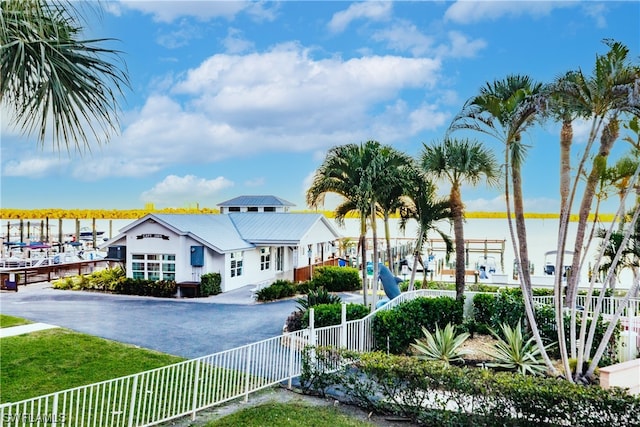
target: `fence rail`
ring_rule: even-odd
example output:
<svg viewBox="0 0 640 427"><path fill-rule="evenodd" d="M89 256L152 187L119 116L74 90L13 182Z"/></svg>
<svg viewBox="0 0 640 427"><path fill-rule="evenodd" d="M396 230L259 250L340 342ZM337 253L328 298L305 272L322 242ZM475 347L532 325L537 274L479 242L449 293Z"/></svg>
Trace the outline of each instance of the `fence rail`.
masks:
<svg viewBox="0 0 640 427"><path fill-rule="evenodd" d="M120 426L150 426L189 415L194 419L198 411L240 398L247 400L251 393L285 382L292 386L292 380L301 375L303 351L307 345L341 347L359 351L371 351L375 344L372 332L373 313L360 320L346 321L346 306L343 305L342 322L338 325L320 328L315 328L311 319L309 329L289 333L248 345L136 374L57 392L13 403L0 404L0 426L97 426L101 427ZM419 290L404 293L379 309L388 310L406 301L419 297L455 296L455 291ZM638 315L637 300L631 311ZM537 298L539 302L553 302Z"/></svg>

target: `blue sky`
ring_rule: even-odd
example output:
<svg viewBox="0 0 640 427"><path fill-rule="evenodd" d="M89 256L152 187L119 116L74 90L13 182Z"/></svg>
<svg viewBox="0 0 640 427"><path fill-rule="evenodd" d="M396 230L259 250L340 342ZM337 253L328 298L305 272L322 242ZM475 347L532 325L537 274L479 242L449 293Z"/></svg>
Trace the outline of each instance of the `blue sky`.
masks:
<svg viewBox="0 0 640 427"><path fill-rule="evenodd" d="M625 44L636 62L640 52L640 2L457 1L386 2L294 1L273 2L165 1L107 1L101 14L87 13L87 38L104 37L118 39L107 46L122 50L132 84L122 100L121 133L104 146L93 145L92 153L56 152L11 128L6 108L2 107L1 182L1 206L7 208L74 208L135 209L152 202L158 207L213 206L241 194L274 194L297 204L296 209L305 209L304 194L314 172L331 146L374 139L416 156L424 143L442 139L452 117L487 82L513 74L526 74L543 83L571 69L593 70L595 55L607 52L602 40L609 37ZM558 211L558 126L550 123L525 136L531 146L524 169L525 208L537 212ZM463 188L463 196L468 210L504 211L500 189ZM576 125L575 143L585 143L587 125ZM500 143L480 135L476 137L502 154Z"/></svg>

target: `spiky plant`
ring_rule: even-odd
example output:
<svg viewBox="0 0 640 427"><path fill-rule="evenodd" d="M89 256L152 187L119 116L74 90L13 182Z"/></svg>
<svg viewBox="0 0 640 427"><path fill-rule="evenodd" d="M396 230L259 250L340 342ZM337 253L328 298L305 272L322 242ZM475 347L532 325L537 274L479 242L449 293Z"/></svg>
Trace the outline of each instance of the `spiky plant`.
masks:
<svg viewBox="0 0 640 427"><path fill-rule="evenodd" d="M435 361L441 361L447 364L463 361L462 356L470 352L460 348L465 341L470 335L465 332L457 335L452 324L448 323L443 330L437 326L434 334L430 333L426 328L422 327L422 331L425 337L424 339L417 339L411 345L418 353L417 357L421 359Z"/></svg>
<svg viewBox="0 0 640 427"><path fill-rule="evenodd" d="M525 341L520 320L514 328L505 322L501 326L504 338L502 337L493 330L490 331L497 341L492 352L485 352L496 361L488 363L485 366L502 368L516 371L522 374L543 375L546 371L546 366L541 354L541 350L538 346L533 337L531 337ZM547 345L544 350L546 350L552 345Z"/></svg>

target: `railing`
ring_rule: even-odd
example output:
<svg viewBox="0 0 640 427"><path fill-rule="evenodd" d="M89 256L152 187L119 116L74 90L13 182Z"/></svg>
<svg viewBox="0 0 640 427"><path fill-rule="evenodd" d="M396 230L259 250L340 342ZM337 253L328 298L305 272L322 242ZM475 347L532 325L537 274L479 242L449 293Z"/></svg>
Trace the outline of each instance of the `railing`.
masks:
<svg viewBox="0 0 640 427"><path fill-rule="evenodd" d="M70 277L78 275L89 274L97 269L105 268L109 262L100 258L95 260L87 260L70 262L66 262L58 264L52 264L44 266L30 266L15 268L3 268L0 272L0 284L6 280L16 281L19 286L42 282L49 282L56 279L64 277Z"/></svg>
<svg viewBox="0 0 640 427"><path fill-rule="evenodd" d="M121 426L148 426L189 415L194 419L198 411L240 398L248 399L249 394L286 381L291 386L292 380L301 375L303 351L307 345L341 347L358 351L371 351L375 344L372 331L373 313L360 320L346 321L346 306L343 305L342 322L338 325L314 329L312 319L309 329L294 332L237 348L128 376L62 391L13 403L0 404L0 426ZM406 301L419 297L455 296L455 291L418 290L403 293L378 310L390 309ZM634 310L637 315L637 304Z"/></svg>

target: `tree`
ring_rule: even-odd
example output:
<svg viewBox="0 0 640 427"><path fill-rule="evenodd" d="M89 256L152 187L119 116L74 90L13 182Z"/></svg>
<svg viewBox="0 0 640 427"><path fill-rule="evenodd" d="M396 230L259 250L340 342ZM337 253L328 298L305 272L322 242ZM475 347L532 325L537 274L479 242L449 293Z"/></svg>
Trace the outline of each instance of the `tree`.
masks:
<svg viewBox="0 0 640 427"><path fill-rule="evenodd" d="M591 235L587 234L588 218L598 193L597 188L607 174L607 160L619 135L621 119L626 116L638 116L640 109L638 89L640 82L640 68L630 63L628 57L629 50L620 43L605 39L609 51L604 55L597 55L592 76L587 76L580 70L570 72L550 87L550 112L564 111L563 128L577 117L582 117L591 122L590 134L577 167L572 168L565 159L561 165L562 190L564 196L558 235L558 253L563 254L567 245L567 227L572 206L578 196L578 188L583 189L578 210L578 222L576 230L571 271L580 272L583 266ZM565 301L571 312L570 336L571 356L577 356L577 366L582 367L584 360L592 360L589 370L585 373L577 369L573 377L577 381L588 382L603 353L592 356L588 338L586 334L586 321L582 321L579 338L576 329L576 297L580 275L576 273L569 276L567 280ZM564 367L568 377L570 372L567 351L563 349L562 302L560 277L556 277L556 318L558 322L559 342ZM571 144L566 140L571 136L561 135L563 158L568 160ZM618 256L614 256L610 272L614 271ZM591 297L594 283L592 278L587 296ZM571 170L575 171L572 179L568 178ZM596 263L601 263L602 251ZM604 344L610 339L605 335ZM605 234L610 235L613 229ZM556 262L563 264L561 259ZM599 313L592 313L597 317Z"/></svg>
<svg viewBox="0 0 640 427"><path fill-rule="evenodd" d="M449 236L437 226L442 221L449 221L452 215L449 200L438 198L436 194L437 187L419 170L417 165L407 171L407 185L405 191L406 203L400 210L400 229L405 231L407 223L411 220L415 220L418 225L417 237L414 252L414 258L409 286L409 290L413 290L418 260L422 251L423 245L426 240L430 231L434 231L439 234L445 243L447 258L453 249L453 244Z"/></svg>
<svg viewBox="0 0 640 427"><path fill-rule="evenodd" d="M84 146L90 150L88 128L99 144L108 141L112 133L119 130L118 115L119 109L118 98L129 85L124 62L110 62L109 59L121 61L120 52L100 46L111 39L80 40L82 30L78 10L71 2L38 0L8 1L4 0L0 2L0 64L2 78L0 82L0 100L12 115L11 122L25 134L36 134L40 144L44 145L47 138L51 134L53 146L59 150L64 144L68 151L72 142L78 150Z"/></svg>
<svg viewBox="0 0 640 427"><path fill-rule="evenodd" d="M327 194L334 193L342 196L343 201L335 208L335 220L342 225L345 217L351 212L356 212L360 218L360 233L358 247L361 252L362 262L366 262L366 234L367 230L366 221L368 215L369 203L365 200L365 196L362 192L364 176L362 172L365 168L362 162L362 147L357 144L346 144L330 148L323 162L316 171L311 185L306 194L306 200L308 205L313 208L323 205ZM366 269L362 268L362 274L363 290L364 294L363 299L365 305L367 305L367 284Z"/></svg>
<svg viewBox="0 0 640 427"><path fill-rule="evenodd" d="M454 118L449 128L449 132L460 130L472 130L490 135L504 144L504 164L506 168L504 176L507 217L517 265L527 318L538 347L542 349L542 355L551 372L557 371L546 353L535 319L533 307L526 228L524 214L521 170L528 147L522 141L522 134L534 124L543 105L543 84L534 82L529 76L509 75L504 79L488 83L480 89L480 93L466 101L461 111ZM517 237L514 233L511 218L511 203L513 203Z"/></svg>
<svg viewBox="0 0 640 427"><path fill-rule="evenodd" d="M496 183L499 177L499 169L495 156L480 143L466 139L462 140L446 138L442 141L433 143L429 145L423 144L423 149L420 158L420 165L425 173L438 179L447 181L451 186L449 200L451 213L454 229L456 260L456 299L463 299L465 287L465 263L464 230L463 226L464 218L464 207L461 194L461 187L465 182L475 186L484 178L492 185Z"/></svg>

